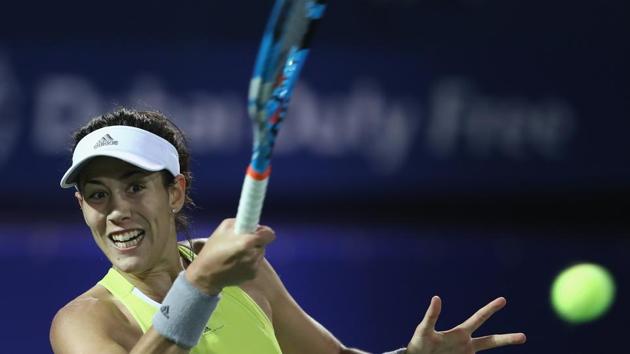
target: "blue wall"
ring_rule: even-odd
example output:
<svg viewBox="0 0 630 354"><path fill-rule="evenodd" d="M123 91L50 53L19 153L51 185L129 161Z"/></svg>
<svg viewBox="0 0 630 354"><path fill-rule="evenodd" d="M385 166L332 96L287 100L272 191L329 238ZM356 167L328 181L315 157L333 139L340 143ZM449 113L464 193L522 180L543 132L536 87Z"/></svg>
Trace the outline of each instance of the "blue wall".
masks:
<svg viewBox="0 0 630 354"><path fill-rule="evenodd" d="M278 240L269 248L269 257L300 304L348 345L379 352L406 344L433 294L442 295L445 304L440 328L454 326L495 296L507 296L510 305L487 324L481 332L525 331L530 339L525 347L496 350L507 353L587 353L620 352L627 325L628 258L629 140L628 38L630 21L627 2L618 0L596 3L583 1L395 1L333 1L322 24L274 153L274 169L263 221L278 231ZM87 7L80 1L31 5L28 1L3 5L0 17L0 258L5 286L0 296L6 316L0 326L4 352L49 352L47 334L50 320L58 308L96 282L109 266L94 246L69 191L61 191L57 184L69 161L70 132L90 118L121 105L163 110L189 134L195 178L193 196L201 208L196 212L195 236L207 235L222 217L233 217L251 142L245 101L254 58L271 1L253 2L251 11L243 11L241 2L190 2L183 5L114 1ZM611 311L600 320L581 326L564 325L551 311L548 296L551 280L562 268L583 260L607 265L618 281L618 298Z"/></svg>

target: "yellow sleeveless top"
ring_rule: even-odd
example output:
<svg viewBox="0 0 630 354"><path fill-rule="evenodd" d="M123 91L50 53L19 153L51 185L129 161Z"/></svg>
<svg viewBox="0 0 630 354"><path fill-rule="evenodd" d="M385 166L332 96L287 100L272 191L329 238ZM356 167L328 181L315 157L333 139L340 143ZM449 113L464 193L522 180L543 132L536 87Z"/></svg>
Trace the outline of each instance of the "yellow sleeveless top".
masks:
<svg viewBox="0 0 630 354"><path fill-rule="evenodd" d="M193 347L189 353L196 354L208 353L217 354L279 354L281 350L276 338L272 324L267 316L253 300L239 287L225 287L221 293L221 298L209 321L197 346ZM128 281L114 268L110 268L104 278L98 283L111 292L116 299L122 302L135 319L144 333L151 327L154 314L161 305L143 294ZM180 245L180 251L182 255L190 260L192 257L190 249Z"/></svg>

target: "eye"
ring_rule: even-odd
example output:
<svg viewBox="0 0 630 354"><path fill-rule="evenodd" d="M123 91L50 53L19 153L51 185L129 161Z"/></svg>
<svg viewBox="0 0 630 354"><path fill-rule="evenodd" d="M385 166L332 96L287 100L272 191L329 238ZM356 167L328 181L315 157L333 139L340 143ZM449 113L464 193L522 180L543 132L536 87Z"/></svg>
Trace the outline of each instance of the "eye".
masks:
<svg viewBox="0 0 630 354"><path fill-rule="evenodd" d="M91 200L100 200L106 197L106 193L103 191L97 191L90 194L89 194L88 198Z"/></svg>
<svg viewBox="0 0 630 354"><path fill-rule="evenodd" d="M132 193L137 193L145 189L145 186L141 184L133 184L129 187L129 191Z"/></svg>

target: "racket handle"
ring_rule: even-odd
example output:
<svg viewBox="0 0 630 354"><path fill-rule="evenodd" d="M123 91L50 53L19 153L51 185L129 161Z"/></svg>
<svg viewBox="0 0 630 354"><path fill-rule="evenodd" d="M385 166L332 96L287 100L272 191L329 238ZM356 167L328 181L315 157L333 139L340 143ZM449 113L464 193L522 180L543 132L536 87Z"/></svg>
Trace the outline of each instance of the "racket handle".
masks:
<svg viewBox="0 0 630 354"><path fill-rule="evenodd" d="M269 178L267 177L263 179L254 179L248 174L246 174L241 193L236 217L235 230L237 234L250 233L256 230L259 222L268 182Z"/></svg>

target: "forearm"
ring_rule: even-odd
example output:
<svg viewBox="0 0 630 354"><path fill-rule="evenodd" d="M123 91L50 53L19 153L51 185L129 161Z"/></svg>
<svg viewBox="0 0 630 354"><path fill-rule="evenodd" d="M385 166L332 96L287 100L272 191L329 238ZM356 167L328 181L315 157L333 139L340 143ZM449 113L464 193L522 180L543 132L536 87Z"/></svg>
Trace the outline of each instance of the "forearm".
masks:
<svg viewBox="0 0 630 354"><path fill-rule="evenodd" d="M345 347L341 349L340 354L369 354L371 353L367 352L354 348L345 348ZM382 354L393 354L406 353L406 350L403 348L397 350L389 352Z"/></svg>

